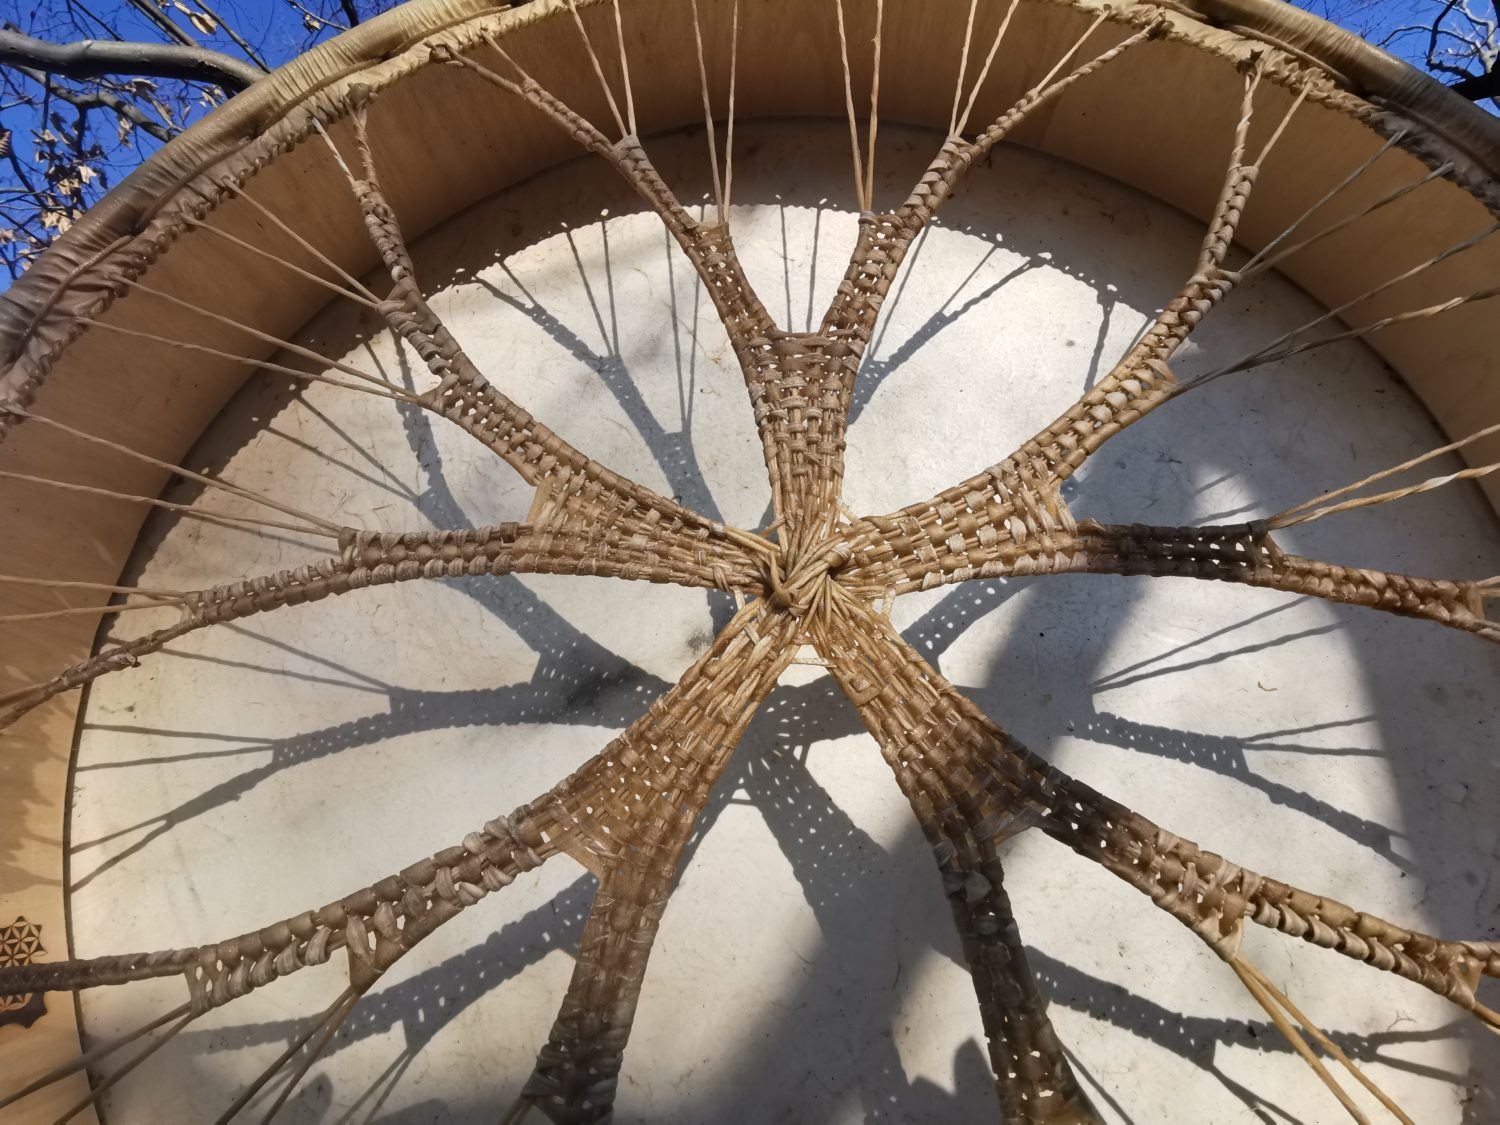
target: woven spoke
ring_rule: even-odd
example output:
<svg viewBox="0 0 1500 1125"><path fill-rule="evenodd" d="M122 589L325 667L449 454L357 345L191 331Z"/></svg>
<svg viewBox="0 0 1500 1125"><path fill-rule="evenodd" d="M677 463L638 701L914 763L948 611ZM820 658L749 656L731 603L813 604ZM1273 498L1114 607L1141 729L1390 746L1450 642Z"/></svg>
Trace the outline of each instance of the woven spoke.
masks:
<svg viewBox="0 0 1500 1125"><path fill-rule="evenodd" d="M1057 516L1064 507L1057 490L1106 441L1172 397L1178 382L1167 364L1205 316L1231 292L1240 276L1225 267L1236 230L1265 158L1310 87L1308 80L1253 161L1245 156L1261 71L1259 60L1247 67L1242 100L1227 167L1192 276L1120 362L1062 415L995 466L936 495L871 523L877 526L918 523L932 538L947 539L954 521L976 513L994 534L1004 537L1040 508ZM951 169L929 172L935 208L956 181L960 163L965 169L982 152L960 147ZM1063 83L1094 70L1155 31L1154 24L1074 72ZM1009 130L1004 117L992 129L998 142ZM1027 99L1043 96L1034 89L1010 114L1031 106Z"/></svg>
<svg viewBox="0 0 1500 1125"><path fill-rule="evenodd" d="M1040 518L1014 519L1015 533L1001 535L977 518L957 519L940 526L941 537L930 536L916 520L871 520L855 526L850 539L869 544L853 556L849 580L887 586L899 594L972 579L1086 572L1209 579L1269 588L1436 622L1500 643L1500 624L1486 617L1485 601L1492 596L1489 581L1454 581L1418 577L1361 567L1343 566L1286 553L1275 543L1265 522L1199 527L1109 525L1090 520L1074 522L1060 505Z"/></svg>
<svg viewBox="0 0 1500 1125"><path fill-rule="evenodd" d="M1155 8L1095 19L1018 100L981 130L965 134L1019 0L1008 5L988 46L972 43L978 2L970 2L947 139L905 202L891 211L874 208L884 0L871 0L873 68L863 141L849 55L865 43L837 0L836 15L860 220L858 242L816 332L780 328L749 284L730 231L738 0L728 25L731 65L722 171L697 1L691 7L716 203L713 219L692 217L661 177L640 142L620 3L600 3L588 19L566 2L618 134L612 138L537 82L492 38L499 71L449 46L432 47L432 60L464 70L526 103L618 172L660 220L705 286L742 370L768 470L775 539L724 525L596 463L495 388L424 296L394 208L382 190L366 122L374 94L354 87L352 163L324 132L392 286L382 299L235 187L338 281L194 219L188 222L376 313L425 366L424 389L398 385L131 278L119 284L348 376L343 379L79 315L101 331L417 406L448 419L510 465L536 491L525 521L463 531L359 532L210 476L183 475L270 514L222 514L98 485L6 472L7 479L171 509L209 522L334 539L340 553L305 566L192 592L133 588L47 577L0 576L9 585L136 597L133 603L11 614L0 625L71 615L175 610L177 623L118 642L49 680L0 696L0 728L57 694L129 666L196 629L396 581L539 573L609 576L733 592L742 606L705 655L634 724L558 786L447 850L317 910L211 945L0 969L0 996L183 976L188 1002L0 1102L0 1106L144 1039L145 1047L99 1081L82 1110L199 1016L344 949L350 984L234 1102L224 1120L248 1106L286 1066L294 1069L269 1110L273 1117L381 974L448 919L560 852L598 877L571 981L512 1120L532 1108L565 1125L608 1122L653 943L698 820L752 716L804 644L812 643L874 737L935 854L979 1003L1004 1119L1028 1123L1097 1121L1053 1028L1004 886L1003 845L1032 826L1129 882L1213 948L1346 1106L1357 1111L1291 1024L1292 1018L1381 1099L1385 1098L1240 951L1247 919L1419 983L1500 1029L1500 1017L1475 998L1481 976L1500 977L1500 945L1432 938L1250 871L1176 836L1048 764L1005 733L930 666L873 607L887 597L970 579L1082 572L1208 579L1258 586L1425 619L1500 642L1485 603L1500 597L1500 578L1455 582L1338 565L1284 553L1272 532L1359 507L1394 501L1500 468L1479 466L1357 499L1352 494L1491 433L1485 431L1260 522L1207 527L1127 526L1075 519L1060 489L1107 440L1192 386L1496 296L1492 287L1309 340L1309 331L1488 238L1490 226L1237 362L1180 382L1173 369L1193 331L1243 281L1453 170L1446 163L1313 234L1287 242L1309 217L1379 160L1381 149L1237 271L1229 266L1234 238L1265 158L1309 92L1331 90L1328 77L1250 55L1222 182L1191 275L1115 367L1053 422L992 468L902 511L855 520L842 508L845 442L858 370L906 256L972 168L1039 110L1169 25ZM1274 64L1291 106L1261 131L1256 90ZM175 473L182 470L3 403L0 416L53 427ZM620 52L615 84L595 48L601 27ZM1084 51L1107 25L1124 37Z"/></svg>
<svg viewBox="0 0 1500 1125"><path fill-rule="evenodd" d="M1088 457L1114 436L1169 399L1177 382L1168 364L1202 320L1232 292L1240 276L1225 265L1241 219L1265 159L1309 88L1308 82L1254 159L1246 159L1246 148L1262 66L1258 60L1250 64L1228 164L1192 276L1121 361L1058 419L1021 446L1010 461L1031 460L1046 486L1053 487L1072 476Z"/></svg>
<svg viewBox="0 0 1500 1125"><path fill-rule="evenodd" d="M202 946L0 968L0 995L23 995L29 992L84 989L180 975L184 976L193 1010L199 1012L220 1006L308 966L322 964L340 949L348 949L351 976L357 987L381 973L442 923L557 852L545 834L546 820L529 818L529 805L508 819L497 819L450 848L326 906L291 917L257 931Z"/></svg>
<svg viewBox="0 0 1500 1125"><path fill-rule="evenodd" d="M926 713L933 700L929 694L905 696L902 670L880 666L878 657L903 655L889 644L889 630L868 620L851 638L841 629L815 629L813 634L836 679L877 741L934 852L978 998L1004 1121L1024 1124L1099 1121L1071 1069L1047 1014L1047 1003L1032 973L1003 881L1000 847L1007 836L1026 827L996 795L973 787L974 775L959 756L949 756L933 745L934 724Z"/></svg>
<svg viewBox="0 0 1500 1125"><path fill-rule="evenodd" d="M794 655L798 623L787 614L767 614L764 601L743 610L702 659L634 725L603 752L592 776L596 804L569 806L580 823L568 849L599 876L599 886L581 942L577 964L555 1024L522 1096L560 1123L600 1122L611 1115L622 1059L655 935L696 821L750 719Z"/></svg>
<svg viewBox="0 0 1500 1125"><path fill-rule="evenodd" d="M616 142L537 83L495 43L490 44L520 74L520 81L510 80L466 56L442 49L439 59L467 69L534 106L586 150L607 159L658 216L699 275L726 330L745 379L768 470L774 507L778 520L796 516L799 524L813 527L812 537L826 533L834 520L843 459L843 422L859 354L845 341L826 333L791 333L779 328L752 288L739 262L725 210L709 223L690 216L658 174L637 137L627 134Z"/></svg>
<svg viewBox="0 0 1500 1125"><path fill-rule="evenodd" d="M596 575L756 594L762 589L760 573L745 557L715 549L701 529L694 539L682 528L682 543L640 535L629 521L601 519L586 530L562 530L549 525L507 524L462 531L366 532L344 529L341 554L312 564L198 591L175 593L166 605L178 607L180 619L174 624L104 648L89 659L43 682L0 696L0 730L52 697L128 667L190 632L284 607L299 605L361 589L410 580L494 576L525 573Z"/></svg>
<svg viewBox="0 0 1500 1125"><path fill-rule="evenodd" d="M555 854L559 832L554 818L544 811L567 782L543 799L466 836L461 846L450 848L318 910L305 912L257 931L199 947L0 968L0 996L91 988L182 975L190 997L183 1019L107 1077L68 1116L80 1111L197 1017L304 968L325 963L342 948L347 952L348 989L305 1037L324 1031L272 1108L272 1116L358 1001L398 959L453 917ZM288 1050L219 1119L232 1117L296 1053ZM57 1068L0 1102L1 1107L76 1071L77 1065ZM111 1043L100 1058L145 1035L179 1012L170 1013Z"/></svg>
<svg viewBox="0 0 1500 1125"><path fill-rule="evenodd" d="M712 649L642 719L552 790L450 848L318 910L303 913L258 931L198 947L0 968L0 995L82 989L183 974L193 1017L308 966L324 963L341 948L348 952L353 1005L392 964L450 918L561 851L601 874L601 886L571 989L533 1082L547 1092L527 1091L546 1108L584 1109L589 1115L557 1120L599 1120L611 1106L599 1075L616 1073L654 929L694 822L751 716L792 657L795 621L784 615L767 624L764 602L738 614ZM76 1069L70 1067L36 1081L11 1097L20 1097ZM132 1039L155 1029L160 1020L141 1028ZM602 1025L589 1013L608 1012Z"/></svg>
<svg viewBox="0 0 1500 1125"><path fill-rule="evenodd" d="M496 453L538 490L530 520L569 530L586 530L607 522L683 549L703 553L708 539L726 563L743 555L724 527L591 460L505 396L484 377L426 301L416 281L415 270L394 212L380 189L366 127L366 106L353 115L363 177L347 173L370 237L393 280L394 290L377 307L395 332L415 349L438 383L416 398L428 409L453 421ZM741 543L752 538L739 534Z"/></svg>
<svg viewBox="0 0 1500 1125"><path fill-rule="evenodd" d="M1343 954L1420 984L1500 1029L1500 1015L1479 1003L1475 991L1481 976L1500 977L1500 961L1493 944L1444 940L1401 927L1333 900L1253 872L1175 835L1056 769L1007 735L894 633L888 622L868 612L847 615L846 637L830 654L841 683L865 715L901 724L902 738L921 749L907 768L955 779L947 796L989 811L975 829L988 838L1003 838L1032 825L1130 883L1192 930L1228 962L1237 959L1246 920Z"/></svg>
<svg viewBox="0 0 1500 1125"><path fill-rule="evenodd" d="M1153 20L1142 29L1059 77L1061 70L1100 26L1102 17L1092 23L1084 34L1056 64L1052 71L971 141L961 136L963 122L956 120L954 129L905 202L895 211L861 215L861 237L853 252L844 279L822 323L822 334L853 341L861 356L894 278L916 238L936 217L941 208L970 170L1036 111L1054 100L1071 86L1122 56L1125 52L1160 33L1163 25ZM976 95L984 77L982 73L973 88Z"/></svg>
<svg viewBox="0 0 1500 1125"><path fill-rule="evenodd" d="M1051 72L970 142L961 136L959 122L905 203L894 211L874 213L868 185L873 182L874 130L870 134L870 167L861 168L855 145L856 179L864 184L860 233L844 276L816 334L788 334L772 341L757 382L765 390L757 406L757 420L765 413L784 433L789 456L772 470L785 483L787 499L776 515L789 520L797 537L783 536L790 554L797 555L834 530L842 481L845 438L858 366L872 338L883 304L914 241L933 219L968 171L1036 110L1053 100L1069 87L1158 32L1155 22L1062 76L1058 73L1099 26L1101 16L1057 63ZM976 94L984 79L982 73L973 88Z"/></svg>

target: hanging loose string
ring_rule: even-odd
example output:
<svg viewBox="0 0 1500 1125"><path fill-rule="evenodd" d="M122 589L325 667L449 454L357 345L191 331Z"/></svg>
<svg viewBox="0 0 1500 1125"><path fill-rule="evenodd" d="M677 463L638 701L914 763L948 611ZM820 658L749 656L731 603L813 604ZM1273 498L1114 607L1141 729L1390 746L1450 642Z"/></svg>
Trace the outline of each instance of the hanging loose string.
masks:
<svg viewBox="0 0 1500 1125"><path fill-rule="evenodd" d="M864 210L873 210L873 197L876 155L876 141L878 130L878 110L882 49L884 0L876 0L876 26L873 55L873 70L870 103L870 116L868 142L868 153L865 167Z"/></svg>
<svg viewBox="0 0 1500 1125"><path fill-rule="evenodd" d="M0 1109L6 1108L31 1094L98 1062L124 1047L147 1035L163 1025L190 1013L192 1005L185 1003L179 1007L136 1029L105 1041L72 1061L49 1071L24 1087L0 1099Z"/></svg>
<svg viewBox="0 0 1500 1125"><path fill-rule="evenodd" d="M1466 469L1444 476L1432 478L1413 486L1319 508L1294 516L1287 513L1281 513L1267 521L1268 528L1275 530L1310 522L1337 513L1390 502L1434 490L1452 482L1482 478L1500 469L1500 461L1485 465Z"/></svg>
<svg viewBox="0 0 1500 1125"><path fill-rule="evenodd" d="M1396 133L1377 149L1375 153L1363 162L1352 172L1339 182L1278 235L1264 246L1246 263L1241 272L1252 268L1299 228L1309 218L1359 178L1406 135L1404 128Z"/></svg>
<svg viewBox="0 0 1500 1125"><path fill-rule="evenodd" d="M183 220L192 228L206 231L251 253L268 260L340 296L346 297L371 309L379 309L379 303L335 282L311 272L280 256L236 236L210 223L185 215Z"/></svg>
<svg viewBox="0 0 1500 1125"><path fill-rule="evenodd" d="M1239 273L1241 278L1248 278L1263 272L1321 240L1346 228L1355 222L1383 208L1432 181L1442 177L1452 170L1453 165L1450 161L1439 166L1418 179L1407 183L1385 195L1364 209L1348 216L1313 235L1271 256L1263 257L1241 269Z"/></svg>
<svg viewBox="0 0 1500 1125"><path fill-rule="evenodd" d="M212 311L142 282L121 278L122 282L131 288L145 292L168 303L243 332L257 339L316 362L325 364L396 395L412 398L404 389L381 378L346 364L328 358L315 351L287 341L229 317Z"/></svg>
<svg viewBox="0 0 1500 1125"><path fill-rule="evenodd" d="M836 0L837 19L843 75L846 107L850 136L857 206L862 210L866 209L863 196L864 178L852 89L852 78L845 22L843 0Z"/></svg>
<svg viewBox="0 0 1500 1125"><path fill-rule="evenodd" d="M710 157L714 195L721 223L728 221L720 172L716 132L706 69L698 0L691 0L691 6L703 105Z"/></svg>
<svg viewBox="0 0 1500 1125"><path fill-rule="evenodd" d="M958 128L958 118L972 41L972 36L977 8L978 0L970 0L966 26L961 50L948 133L950 137L956 135Z"/></svg>
<svg viewBox="0 0 1500 1125"><path fill-rule="evenodd" d="M728 222L728 211L732 196L732 185L737 82L738 43L740 27L740 0L734 0L731 12L732 25L731 36L731 57L725 156L724 217Z"/></svg>
<svg viewBox="0 0 1500 1125"><path fill-rule="evenodd" d="M189 1024L203 1013L190 1011L186 1015L143 1050L93 1088L89 1094L66 1111L57 1120L57 1125L63 1125L99 1100L108 1090L168 1043Z"/></svg>
<svg viewBox="0 0 1500 1125"><path fill-rule="evenodd" d="M0 478L38 484L63 490L92 494L135 503L141 503L182 513L192 518L231 526L245 524L331 538L336 540L340 538L340 532L311 526L297 525L256 517L205 512L192 506L139 495L119 492L98 487L57 480L0 469Z"/></svg>
<svg viewBox="0 0 1500 1125"><path fill-rule="evenodd" d="M177 465L151 457L122 444L98 437L47 417L16 407L3 407L12 414L35 423L56 429L86 443L94 444L193 481L206 487L219 490L262 505L297 519L304 520L337 536L346 530L340 525L283 503L244 487L224 480L197 473Z"/></svg>
<svg viewBox="0 0 1500 1125"><path fill-rule="evenodd" d="M622 135L627 135L629 131L613 94L604 74L600 60L593 46L576 6L576 0L567 0L567 6L572 15L606 99L610 110ZM507 61L511 61L507 55Z"/></svg>
<svg viewBox="0 0 1500 1125"><path fill-rule="evenodd" d="M1263 1009L1286 1040L1312 1069L1356 1122L1362 1125L1370 1125L1368 1119L1328 1071L1260 982L1257 975L1252 973L1241 956L1228 962L1246 989Z"/></svg>
<svg viewBox="0 0 1500 1125"><path fill-rule="evenodd" d="M984 63L974 84L963 110L951 132L955 136L961 135L966 126L980 91L986 79L1012 17L1017 9L1019 0L1012 0L1009 5L996 33Z"/></svg>
<svg viewBox="0 0 1500 1125"><path fill-rule="evenodd" d="M91 317L77 317L78 321L110 333L146 340L179 350L209 355L305 381L325 383L332 386L393 401L421 405L421 399L402 389L389 390L364 383L351 383L318 373L302 371L266 360L260 360L200 344L196 344L135 329L131 329ZM321 360L340 370L355 370L332 360Z"/></svg>
<svg viewBox="0 0 1500 1125"><path fill-rule="evenodd" d="M354 1009L363 995L363 990L355 990L308 1050L306 1056L289 1078L288 1082L262 1119L262 1125L267 1125L272 1121L332 1039Z"/></svg>
<svg viewBox="0 0 1500 1125"><path fill-rule="evenodd" d="M310 1039L334 1019L356 993L355 988L351 985L344 990L326 1010L292 1041L277 1059L261 1072L255 1081L243 1090L237 1098L220 1117L216 1119L215 1125L227 1125Z"/></svg>
<svg viewBox="0 0 1500 1125"><path fill-rule="evenodd" d="M1223 376L1277 361L1290 353L1277 351L1281 346L1403 282L1415 277L1446 260L1476 245L1500 230L1500 222L1491 226L1448 247L1433 257L1346 301L1230 364L1189 380L1185 385L1207 382Z"/></svg>
<svg viewBox="0 0 1500 1125"><path fill-rule="evenodd" d="M1404 1125L1415 1125L1414 1121L1374 1082L1355 1064L1341 1048L1300 1011L1287 995L1278 988L1252 963L1242 960L1244 967L1273 999L1302 1026L1305 1031L1331 1056L1337 1061L1389 1111Z"/></svg>
<svg viewBox="0 0 1500 1125"><path fill-rule="evenodd" d="M183 591L127 586L119 586L92 582L17 576L0 574L0 584L28 585L43 588L66 589L79 589L111 593L134 594L165 599L182 598L188 595Z"/></svg>
<svg viewBox="0 0 1500 1125"><path fill-rule="evenodd" d="M286 223L283 219L231 181L214 181L221 188L252 207L300 246L314 258L333 270L345 283L371 301L378 301L377 295ZM213 202L206 194L196 189L191 189L207 202ZM322 132L321 124L318 131Z"/></svg>

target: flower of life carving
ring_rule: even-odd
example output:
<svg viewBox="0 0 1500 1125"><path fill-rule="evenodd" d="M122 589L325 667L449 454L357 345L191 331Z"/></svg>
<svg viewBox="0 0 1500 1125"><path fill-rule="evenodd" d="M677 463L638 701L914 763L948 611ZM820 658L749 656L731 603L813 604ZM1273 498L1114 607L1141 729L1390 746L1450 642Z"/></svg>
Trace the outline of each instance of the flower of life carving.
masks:
<svg viewBox="0 0 1500 1125"><path fill-rule="evenodd" d="M19 915L14 922L0 929L0 967L30 965L46 952L40 941L41 927ZM19 996L0 995L0 1026L15 1024L28 1028L46 1012L44 993L38 992Z"/></svg>

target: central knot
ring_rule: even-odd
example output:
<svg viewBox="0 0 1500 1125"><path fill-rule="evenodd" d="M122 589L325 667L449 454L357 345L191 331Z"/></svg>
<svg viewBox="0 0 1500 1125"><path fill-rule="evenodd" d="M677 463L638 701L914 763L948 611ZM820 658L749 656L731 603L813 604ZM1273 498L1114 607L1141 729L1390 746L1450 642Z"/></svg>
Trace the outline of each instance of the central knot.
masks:
<svg viewBox="0 0 1500 1125"><path fill-rule="evenodd" d="M834 581L834 574L848 562L853 553L846 543L836 543L824 549L816 549L801 557L788 558L788 572L783 576L779 557L770 559L766 576L767 596L772 605L801 617L817 606L826 602Z"/></svg>

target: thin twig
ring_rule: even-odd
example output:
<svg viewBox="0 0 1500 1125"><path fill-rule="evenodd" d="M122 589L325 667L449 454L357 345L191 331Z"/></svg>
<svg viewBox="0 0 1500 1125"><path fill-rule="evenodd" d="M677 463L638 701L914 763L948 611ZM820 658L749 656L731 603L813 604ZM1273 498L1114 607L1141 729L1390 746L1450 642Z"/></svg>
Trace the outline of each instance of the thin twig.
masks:
<svg viewBox="0 0 1500 1125"><path fill-rule="evenodd" d="M1289 226L1264 246L1246 263L1241 272L1252 268L1278 245L1292 234L1309 218L1362 175L1406 135L1403 129L1388 139L1368 158L1306 210Z"/></svg>
<svg viewBox="0 0 1500 1125"><path fill-rule="evenodd" d="M122 283L133 289L148 293L175 306L241 331L254 338L320 363L324 363L342 372L408 398L412 397L404 389L381 378L327 357L317 352L293 343L222 314L217 313L140 281L121 278Z"/></svg>
<svg viewBox="0 0 1500 1125"><path fill-rule="evenodd" d="M613 0L613 5L617 36L622 77L626 100L626 115L630 136L637 136L637 126L628 59L619 0Z"/></svg>
<svg viewBox="0 0 1500 1125"><path fill-rule="evenodd" d="M63 1125L89 1106L96 1103L100 1097L138 1066L173 1039L178 1033L202 1013L189 1011L189 1013L123 1066L109 1075L84 1098L62 1114L57 1120L57 1125Z"/></svg>
<svg viewBox="0 0 1500 1125"><path fill-rule="evenodd" d="M217 185L251 206L291 238L312 256L331 268L351 287L373 301L378 301L378 296L290 226L279 216L231 181L216 181ZM210 199L205 193L198 192L201 198Z"/></svg>
<svg viewBox="0 0 1500 1125"><path fill-rule="evenodd" d="M1415 485L1371 496L1354 499L1323 507L1295 516L1283 512L1266 521L1269 528L1275 530L1311 522L1330 515L1391 502L1430 491L1454 482L1482 478L1500 469L1500 461L1484 465L1465 469L1448 475L1432 478Z"/></svg>
<svg viewBox="0 0 1500 1125"><path fill-rule="evenodd" d="M217 226L190 216L183 216L186 223L196 229L203 229L256 255L269 260L337 294L348 298L373 309L379 309L379 303L329 279L321 277L291 262L284 258L225 231Z"/></svg>
<svg viewBox="0 0 1500 1125"><path fill-rule="evenodd" d="M150 341L176 349L210 355L306 381L326 383L333 386L394 401L423 406L420 398L392 384L386 385L395 389L388 390L370 383L351 383L318 373L302 371L266 360L260 360L200 344L196 344L125 327L90 317L78 317L79 322L89 324L104 331ZM344 366L324 357L323 361L340 370L346 370Z"/></svg>
<svg viewBox="0 0 1500 1125"><path fill-rule="evenodd" d="M1281 515L1292 515L1307 509L1352 493L1365 486L1390 477L1448 453L1456 451L1474 442L1500 432L1500 422L1456 441L1424 453L1403 463L1381 471L1362 480L1286 509Z"/></svg>

